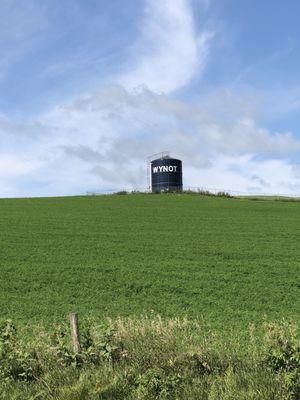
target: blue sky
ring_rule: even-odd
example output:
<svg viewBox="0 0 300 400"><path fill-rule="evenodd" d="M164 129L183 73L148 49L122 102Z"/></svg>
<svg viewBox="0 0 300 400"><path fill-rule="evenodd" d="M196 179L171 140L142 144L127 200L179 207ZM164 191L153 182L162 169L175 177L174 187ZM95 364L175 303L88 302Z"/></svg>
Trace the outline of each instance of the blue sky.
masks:
<svg viewBox="0 0 300 400"><path fill-rule="evenodd" d="M146 158L150 154L167 149L184 161L184 185L257 193L300 194L300 27L299 23L300 5L299 1L242 0L103 0L0 0L0 197L9 197L81 194L91 191L125 188L146 188Z"/></svg>

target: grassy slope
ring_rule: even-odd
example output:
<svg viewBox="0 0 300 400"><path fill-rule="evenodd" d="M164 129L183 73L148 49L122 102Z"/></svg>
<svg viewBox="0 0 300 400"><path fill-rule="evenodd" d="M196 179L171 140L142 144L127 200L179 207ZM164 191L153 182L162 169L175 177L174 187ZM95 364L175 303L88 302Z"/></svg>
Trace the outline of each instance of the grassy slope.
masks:
<svg viewBox="0 0 300 400"><path fill-rule="evenodd" d="M266 313L269 318L291 317L295 319L299 318L300 203L268 201L258 201L204 197L193 195L130 195L117 196L0 200L0 274L0 317L25 322L29 319L49 323L75 310L82 315L110 316L138 314L152 310L165 316L203 316L207 322L217 329L235 327L244 330L249 322L258 322Z"/></svg>
<svg viewBox="0 0 300 400"><path fill-rule="evenodd" d="M288 324L266 326L264 339L259 341L256 332L252 331L247 341L243 342L235 338L224 339L210 333L206 335L201 325L194 321L179 319L164 320L158 318L117 319L100 326L92 324L82 329L82 354L74 354L70 345L69 327L65 326L49 334L35 329L35 338L30 340L32 327L24 327L17 333L11 324L0 325L0 399L9 400L176 400L300 400L300 344L295 334L294 327Z"/></svg>

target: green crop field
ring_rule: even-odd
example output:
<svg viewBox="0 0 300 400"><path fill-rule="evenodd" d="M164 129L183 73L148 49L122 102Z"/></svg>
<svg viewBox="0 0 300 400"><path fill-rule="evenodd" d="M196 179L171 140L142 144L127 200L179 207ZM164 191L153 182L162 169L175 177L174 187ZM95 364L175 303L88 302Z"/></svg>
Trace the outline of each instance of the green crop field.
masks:
<svg viewBox="0 0 300 400"><path fill-rule="evenodd" d="M204 320L207 325L218 330L238 329L243 332L250 323L259 323L264 318L271 319L290 318L299 321L300 301L300 284L299 280L300 262L300 202L285 202L270 200L232 199L185 194L177 195L137 195L126 195L31 199L0 199L0 250L1 254L0 305L0 318L10 318L21 324L31 321L47 324L63 320L70 311L77 311L82 318L90 316L98 317L135 316L152 312L167 317L181 316L198 317Z"/></svg>

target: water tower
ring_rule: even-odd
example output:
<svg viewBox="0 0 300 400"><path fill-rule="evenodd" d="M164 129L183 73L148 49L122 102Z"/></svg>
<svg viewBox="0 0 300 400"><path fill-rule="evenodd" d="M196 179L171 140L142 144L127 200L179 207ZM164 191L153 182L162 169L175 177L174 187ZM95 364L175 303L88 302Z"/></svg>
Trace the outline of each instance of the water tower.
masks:
<svg viewBox="0 0 300 400"><path fill-rule="evenodd" d="M154 155L148 158L149 162L150 176L150 187L152 192L157 193L165 191L182 191L183 186L182 179L182 162L181 160L170 157L169 152L162 152Z"/></svg>

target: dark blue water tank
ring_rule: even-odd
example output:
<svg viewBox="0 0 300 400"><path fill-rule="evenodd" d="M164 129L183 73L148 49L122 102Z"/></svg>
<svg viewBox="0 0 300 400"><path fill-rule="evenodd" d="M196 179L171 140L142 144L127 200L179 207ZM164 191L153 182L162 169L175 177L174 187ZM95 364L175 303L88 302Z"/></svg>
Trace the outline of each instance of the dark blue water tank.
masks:
<svg viewBox="0 0 300 400"><path fill-rule="evenodd" d="M162 157L151 162L151 186L152 192L173 191L182 191L183 184L182 181L182 161L180 160L168 157Z"/></svg>

